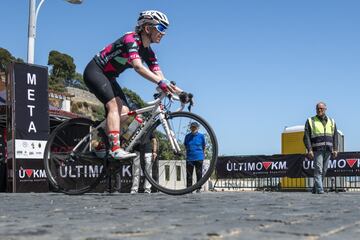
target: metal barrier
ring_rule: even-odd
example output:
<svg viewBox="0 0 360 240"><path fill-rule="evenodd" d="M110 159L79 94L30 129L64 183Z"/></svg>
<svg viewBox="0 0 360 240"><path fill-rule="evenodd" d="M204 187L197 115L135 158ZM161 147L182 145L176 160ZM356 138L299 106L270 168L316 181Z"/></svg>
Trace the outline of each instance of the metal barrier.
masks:
<svg viewBox="0 0 360 240"><path fill-rule="evenodd" d="M213 189L217 191L307 191L311 192L313 185L313 177L299 178L275 177L267 177L265 178L250 178L216 179L214 184ZM345 191L360 191L360 176L340 176L338 177L326 177L324 180L324 189L327 191L334 191L338 192Z"/></svg>

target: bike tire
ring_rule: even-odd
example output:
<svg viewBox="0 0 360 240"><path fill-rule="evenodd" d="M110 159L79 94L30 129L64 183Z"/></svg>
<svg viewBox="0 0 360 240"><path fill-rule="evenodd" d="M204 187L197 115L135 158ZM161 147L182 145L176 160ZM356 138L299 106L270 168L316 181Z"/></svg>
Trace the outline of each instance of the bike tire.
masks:
<svg viewBox="0 0 360 240"><path fill-rule="evenodd" d="M108 139L103 129L89 131L95 126L95 122L86 118L76 118L65 121L55 128L50 135L46 145L43 159L47 177L52 186L54 191L58 191L66 194L73 195L83 194L92 190L98 185L100 181L104 179L107 165L107 157L109 146ZM98 152L94 152L92 146L96 140L103 141L105 149L99 153L105 156L96 156ZM86 139L79 146L76 151L73 150L74 146L82 139Z"/></svg>
<svg viewBox="0 0 360 240"><path fill-rule="evenodd" d="M159 119L151 126L141 141L141 145L145 146L148 142L152 134L155 134L158 140L159 150L159 158L151 163L151 167L146 167L145 156L145 152L142 147L140 158L141 162L141 166L145 176L149 181L153 187L162 192L171 195L181 195L189 193L200 188L210 177L214 171L216 164L218 153L218 146L216 136L210 125L202 117L190 112L175 112L173 113L169 113L166 118L175 134L176 137L180 143L184 140L184 128L189 126L189 122L197 122L200 126L201 131L204 135L206 139L206 157L208 162L208 166L207 170L198 181L190 186L185 185L184 181L186 168L184 166L186 163L184 152L183 152L182 156L176 156L182 159L176 160L166 160L165 154L166 148L162 145L166 144L166 140L161 140L164 136L160 133L162 126ZM166 183L166 168L165 171L165 182L164 180L164 176L161 176L167 163L170 167L176 167L176 181L180 179L179 185ZM152 174L155 169L158 169L158 173ZM170 176L173 170L169 170ZM181 121L185 123L181 126ZM180 177L178 176L178 172L180 172Z"/></svg>

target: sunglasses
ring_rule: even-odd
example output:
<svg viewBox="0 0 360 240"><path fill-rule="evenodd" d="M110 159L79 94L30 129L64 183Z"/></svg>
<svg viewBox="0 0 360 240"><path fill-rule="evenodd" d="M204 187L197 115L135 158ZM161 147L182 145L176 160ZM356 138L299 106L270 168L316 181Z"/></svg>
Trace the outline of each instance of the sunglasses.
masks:
<svg viewBox="0 0 360 240"><path fill-rule="evenodd" d="M167 29L164 25L160 24L156 24L158 25L154 25L154 26L158 32L163 33L161 34L165 34L165 30Z"/></svg>

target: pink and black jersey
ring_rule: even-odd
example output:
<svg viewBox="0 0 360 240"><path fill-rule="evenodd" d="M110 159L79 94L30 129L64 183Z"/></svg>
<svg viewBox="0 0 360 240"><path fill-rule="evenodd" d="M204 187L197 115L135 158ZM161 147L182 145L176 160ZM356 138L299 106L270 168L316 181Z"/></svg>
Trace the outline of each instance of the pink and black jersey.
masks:
<svg viewBox="0 0 360 240"><path fill-rule="evenodd" d="M144 61L148 66L151 71L159 71L160 69L155 55L151 48L152 47L145 48L142 43L140 37L134 32L129 32L111 44L106 47L95 56L94 60L103 71L106 76L111 79L118 77L120 73L121 73L128 68L132 68L130 63L135 59L140 59Z"/></svg>

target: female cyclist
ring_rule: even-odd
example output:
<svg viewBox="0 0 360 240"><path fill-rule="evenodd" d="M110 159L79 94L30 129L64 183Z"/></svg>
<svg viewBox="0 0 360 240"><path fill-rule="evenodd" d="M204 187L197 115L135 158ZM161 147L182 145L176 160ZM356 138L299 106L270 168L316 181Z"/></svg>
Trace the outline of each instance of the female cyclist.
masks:
<svg viewBox="0 0 360 240"><path fill-rule="evenodd" d="M110 143L110 155L116 159L124 159L133 157L137 154L127 152L121 148L120 139L120 124L127 119L120 118L121 113L127 113L129 110L126 98L119 85L116 80L120 73L129 68L133 68L136 72L146 79L156 84L158 84L162 91L180 93L181 89L169 83L165 78L158 64L156 56L150 46L151 43L159 43L164 35L169 23L167 16L159 11L151 10L141 12L134 32L125 33L122 37L107 46L94 57L87 65L84 72L84 82L92 93L105 105L108 135ZM143 61L147 64L148 68L143 65Z"/></svg>

